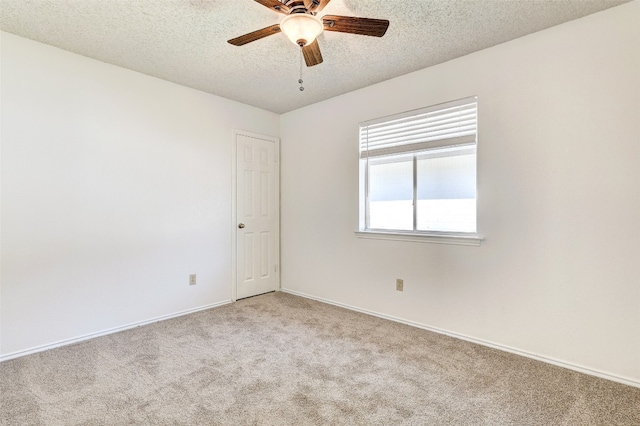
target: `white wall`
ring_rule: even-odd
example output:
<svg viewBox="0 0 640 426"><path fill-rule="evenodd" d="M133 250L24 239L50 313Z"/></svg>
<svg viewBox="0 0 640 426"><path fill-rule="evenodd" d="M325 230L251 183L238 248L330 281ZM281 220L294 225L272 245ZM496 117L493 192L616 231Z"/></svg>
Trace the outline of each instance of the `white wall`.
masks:
<svg viewBox="0 0 640 426"><path fill-rule="evenodd" d="M277 115L80 56L2 32L1 248L0 357L101 331L231 300L231 167L232 129L240 129L267 135L278 135L280 122ZM197 286L188 286L188 274L197 273Z"/></svg>
<svg viewBox="0 0 640 426"><path fill-rule="evenodd" d="M282 157L282 285L284 289L459 334L640 385L640 24L640 2L634 2L283 115L281 119ZM487 238L480 248L474 247L358 239L354 234L358 218L358 122L473 95L479 96L478 215L479 233ZM404 292L395 292L395 277L404 278Z"/></svg>

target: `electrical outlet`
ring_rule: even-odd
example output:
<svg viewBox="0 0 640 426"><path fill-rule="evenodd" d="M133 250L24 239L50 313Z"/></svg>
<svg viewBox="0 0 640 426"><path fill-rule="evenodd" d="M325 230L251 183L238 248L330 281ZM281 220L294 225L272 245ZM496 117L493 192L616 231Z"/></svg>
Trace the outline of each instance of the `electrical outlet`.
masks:
<svg viewBox="0 0 640 426"><path fill-rule="evenodd" d="M403 291L403 279L398 278L397 280L396 278L396 290L399 291Z"/></svg>
<svg viewBox="0 0 640 426"><path fill-rule="evenodd" d="M189 277L189 285L196 285L196 274L190 274Z"/></svg>

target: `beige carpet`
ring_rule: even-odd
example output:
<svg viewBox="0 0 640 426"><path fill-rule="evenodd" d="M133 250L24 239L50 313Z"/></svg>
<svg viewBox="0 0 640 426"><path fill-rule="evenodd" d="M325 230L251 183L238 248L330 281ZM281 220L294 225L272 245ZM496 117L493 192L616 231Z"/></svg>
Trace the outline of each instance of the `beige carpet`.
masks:
<svg viewBox="0 0 640 426"><path fill-rule="evenodd" d="M272 293L191 315L0 363L0 425L13 425L392 425L640 425L640 390L455 339L286 294Z"/></svg>

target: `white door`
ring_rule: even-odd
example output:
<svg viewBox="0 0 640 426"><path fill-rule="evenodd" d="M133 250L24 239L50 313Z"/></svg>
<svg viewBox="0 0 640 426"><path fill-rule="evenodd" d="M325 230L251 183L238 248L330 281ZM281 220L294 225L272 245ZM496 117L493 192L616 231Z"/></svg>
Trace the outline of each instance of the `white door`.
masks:
<svg viewBox="0 0 640 426"><path fill-rule="evenodd" d="M236 289L236 300L276 290L278 284L279 240L279 212L276 140L271 140L237 133L236 138Z"/></svg>

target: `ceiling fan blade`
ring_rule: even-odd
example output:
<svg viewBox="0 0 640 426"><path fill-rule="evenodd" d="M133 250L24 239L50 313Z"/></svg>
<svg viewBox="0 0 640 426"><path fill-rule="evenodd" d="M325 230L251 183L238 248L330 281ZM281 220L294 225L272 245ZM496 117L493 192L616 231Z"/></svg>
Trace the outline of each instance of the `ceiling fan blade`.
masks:
<svg viewBox="0 0 640 426"><path fill-rule="evenodd" d="M263 38L280 32L281 31L280 26L277 24L243 35L233 39L228 40L228 43L232 44L236 46L240 46Z"/></svg>
<svg viewBox="0 0 640 426"><path fill-rule="evenodd" d="M385 34L389 25L389 21L385 20L353 17L330 15L323 16L324 30L372 36L381 37Z"/></svg>
<svg viewBox="0 0 640 426"><path fill-rule="evenodd" d="M322 54L321 53L317 40L315 40L310 44L306 45L302 47L302 52L307 66L309 67L317 65L323 62Z"/></svg>
<svg viewBox="0 0 640 426"><path fill-rule="evenodd" d="M277 0L253 0L263 5L268 8L283 14L289 14L290 10L286 5Z"/></svg>
<svg viewBox="0 0 640 426"><path fill-rule="evenodd" d="M305 0L305 6L309 12L319 12L331 1L329 0Z"/></svg>

